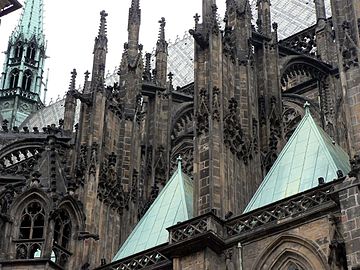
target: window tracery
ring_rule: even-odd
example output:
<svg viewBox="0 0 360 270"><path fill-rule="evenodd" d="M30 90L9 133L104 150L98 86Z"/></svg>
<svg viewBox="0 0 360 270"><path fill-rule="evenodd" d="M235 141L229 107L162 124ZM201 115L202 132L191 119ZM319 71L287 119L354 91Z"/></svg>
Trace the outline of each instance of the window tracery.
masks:
<svg viewBox="0 0 360 270"><path fill-rule="evenodd" d="M68 248L69 243L71 235L71 222L70 218L68 214L65 210L61 210L58 214L55 219L54 236L54 243L66 249Z"/></svg>
<svg viewBox="0 0 360 270"><path fill-rule="evenodd" d="M20 239L41 239L43 238L45 218L45 213L43 208L39 202L34 201L34 202L29 203L25 209L24 210L21 219L19 238Z"/></svg>
<svg viewBox="0 0 360 270"><path fill-rule="evenodd" d="M17 43L15 47L14 56L14 58L21 59L23 54L23 45L21 43Z"/></svg>
<svg viewBox="0 0 360 270"><path fill-rule="evenodd" d="M26 54L26 59L27 61L32 60L34 61L35 59L36 47L34 43L32 43L28 46Z"/></svg>
<svg viewBox="0 0 360 270"><path fill-rule="evenodd" d="M29 70L27 70L24 72L22 84L22 89L27 90L25 91L30 91L31 89L32 79L32 75L33 75L31 71Z"/></svg>
<svg viewBox="0 0 360 270"><path fill-rule="evenodd" d="M11 71L10 78L10 83L9 87L10 89L15 88L17 87L19 79L19 70L17 69L15 69Z"/></svg>
<svg viewBox="0 0 360 270"><path fill-rule="evenodd" d="M44 209L41 204L37 201L32 201L26 206L21 215L19 231L18 238L16 246L16 259L32 259L36 258L41 257L43 244L44 240L45 217L45 213Z"/></svg>
<svg viewBox="0 0 360 270"><path fill-rule="evenodd" d="M61 266L65 266L70 256L72 255L69 250L69 244L71 239L72 225L70 217L67 211L63 210L58 210L58 212L54 218L54 229L53 248L51 256L51 260L57 264Z"/></svg>
<svg viewBox="0 0 360 270"><path fill-rule="evenodd" d="M293 262L291 262L289 266L288 266L286 270L303 270L303 268Z"/></svg>

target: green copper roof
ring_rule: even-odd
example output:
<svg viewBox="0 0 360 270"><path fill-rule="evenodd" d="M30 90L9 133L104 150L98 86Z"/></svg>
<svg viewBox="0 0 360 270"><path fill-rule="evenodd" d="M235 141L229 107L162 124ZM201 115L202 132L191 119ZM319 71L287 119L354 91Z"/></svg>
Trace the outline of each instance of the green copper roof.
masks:
<svg viewBox="0 0 360 270"><path fill-rule="evenodd" d="M290 138L269 172L246 208L244 212L248 212L277 201L318 186L318 178L322 177L328 182L338 178L337 171L341 169L345 175L350 171L349 157L338 145L334 143L327 133L315 123L307 107L305 109L306 113L293 134Z"/></svg>
<svg viewBox="0 0 360 270"><path fill-rule="evenodd" d="M23 9L18 25L13 33L12 37L14 42L22 33L24 38L30 40L35 36L40 45L44 43L43 22L43 0L25 0L24 8Z"/></svg>
<svg viewBox="0 0 360 270"><path fill-rule="evenodd" d="M121 259L168 242L168 233L167 228L178 223L189 219L193 217L193 185L192 180L183 173L181 169L181 162L179 161L178 169L165 186L156 199L134 229L128 238L124 243L112 261L120 260Z"/></svg>

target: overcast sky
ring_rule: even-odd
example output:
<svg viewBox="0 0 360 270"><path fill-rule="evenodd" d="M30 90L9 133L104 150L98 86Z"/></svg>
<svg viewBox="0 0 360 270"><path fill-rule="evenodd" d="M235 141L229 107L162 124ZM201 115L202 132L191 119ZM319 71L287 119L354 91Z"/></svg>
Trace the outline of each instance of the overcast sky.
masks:
<svg viewBox="0 0 360 270"><path fill-rule="evenodd" d="M55 101L58 96L64 96L68 88L70 80L70 73L73 68L78 70L77 85L82 84L84 78L83 73L87 70L92 71L92 52L95 38L98 32L101 10L105 10L109 14L107 18L109 46L106 69L113 71L115 66L119 66L123 49L123 45L127 40L127 27L128 9L132 0L64 0L60 1L44 0L45 9L44 16L44 27L46 38L48 42L47 54L50 58L46 59L45 66L50 69L47 99L47 104L51 98ZM196 12L201 13L201 0L141 0L142 18L140 41L144 46L144 52L151 52L156 43L159 27L158 20L162 17L166 17L166 39L175 40L177 35L183 36L185 31L195 26L193 17ZM18 10L2 18L0 29L0 52L6 51L9 36L17 24L22 10ZM225 0L219 2L219 14L224 14ZM4 54L0 55L1 68L4 61ZM24 0L19 0L22 4Z"/></svg>

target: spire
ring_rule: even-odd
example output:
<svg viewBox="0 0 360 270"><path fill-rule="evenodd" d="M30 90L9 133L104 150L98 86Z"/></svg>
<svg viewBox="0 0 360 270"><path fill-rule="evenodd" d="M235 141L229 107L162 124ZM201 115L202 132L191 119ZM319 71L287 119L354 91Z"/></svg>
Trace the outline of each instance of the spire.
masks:
<svg viewBox="0 0 360 270"><path fill-rule="evenodd" d="M108 15L104 10L100 12L101 19L100 17L100 23L98 35L95 40L94 53L96 49L102 49L107 51L107 41L108 43L107 35L107 31L106 18Z"/></svg>
<svg viewBox="0 0 360 270"><path fill-rule="evenodd" d="M3 72L3 80L0 87L0 104L2 99L13 99L10 103L14 105L6 109L0 108L0 115L9 121L10 127L19 126L24 122L28 115L44 106L41 99L41 95L43 83L44 69L44 63L46 56L46 44L43 29L43 0L25 0L24 6L18 24L9 39L8 49L6 55ZM24 106L29 109L23 110Z"/></svg>
<svg viewBox="0 0 360 270"><path fill-rule="evenodd" d="M85 75L84 78L83 93L86 93L89 85L89 81L88 81L90 74L91 73L87 70L84 74Z"/></svg>
<svg viewBox="0 0 360 270"><path fill-rule="evenodd" d="M66 95L64 108L64 130L72 132L74 126L76 110L76 100L74 96L76 84L76 79L77 73L75 68L71 73L71 78L69 88L69 90Z"/></svg>
<svg viewBox="0 0 360 270"><path fill-rule="evenodd" d="M130 56L134 57L137 55L139 47L139 37L141 18L141 13L139 0L132 0L130 10L129 8L128 29L128 44L126 45Z"/></svg>
<svg viewBox="0 0 360 270"><path fill-rule="evenodd" d="M165 46L167 47L167 43L165 39L165 28L166 22L164 17L162 17L161 20L158 21L160 25L159 35L157 43L157 50L164 50L166 49Z"/></svg>
<svg viewBox="0 0 360 270"><path fill-rule="evenodd" d="M212 16L213 10L212 8L215 4L216 6L216 0L203 0L202 6L203 16L203 22L207 22L205 21Z"/></svg>
<svg viewBox="0 0 360 270"><path fill-rule="evenodd" d="M108 42L106 31L106 18L108 15L104 10L100 12L100 25L98 35L95 40L94 50L93 55L94 53L93 68L92 72L91 89L94 90L102 90L104 86L105 67L106 63L107 44Z"/></svg>
<svg viewBox="0 0 360 270"><path fill-rule="evenodd" d="M18 39L22 34L25 39L29 40L35 37L39 44L44 44L45 40L43 30L43 0L26 0L24 6L22 14L19 21L18 25L12 35L13 40Z"/></svg>
<svg viewBox="0 0 360 270"><path fill-rule="evenodd" d="M141 13L140 6L140 1L138 0L132 0L130 9L129 10L129 21L130 23L130 19L136 19L140 20Z"/></svg>
<svg viewBox="0 0 360 270"><path fill-rule="evenodd" d="M166 22L164 17L163 17L159 20L160 26L159 35L158 40L156 46L156 63L155 67L156 71L156 82L159 86L164 87L166 86L167 72L167 58L168 44L165 39L165 28Z"/></svg>
<svg viewBox="0 0 360 270"><path fill-rule="evenodd" d="M167 56L168 44L165 39L165 27L166 23L164 18L163 16L159 22L160 24L159 38L156 44L156 61L155 66L156 74L155 78L156 84L157 84L162 87L166 87L167 69Z"/></svg>
<svg viewBox="0 0 360 270"><path fill-rule="evenodd" d="M71 79L69 87L69 92L75 91L76 83L76 79L77 73L76 69L73 69L72 73L71 71Z"/></svg>

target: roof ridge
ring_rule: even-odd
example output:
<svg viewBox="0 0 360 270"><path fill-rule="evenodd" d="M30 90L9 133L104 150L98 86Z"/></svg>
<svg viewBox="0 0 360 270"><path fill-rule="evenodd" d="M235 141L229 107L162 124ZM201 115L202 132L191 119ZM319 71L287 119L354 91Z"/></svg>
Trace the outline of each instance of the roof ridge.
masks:
<svg viewBox="0 0 360 270"><path fill-rule="evenodd" d="M334 160L329 150L327 145L325 143L324 139L328 139L324 136L328 136L328 138L332 138L325 132L320 132L318 125L315 123L314 119L313 119L310 114L310 125L312 125L313 129L314 131L315 129L315 134L320 142L320 143L325 150L325 153L332 166L335 171L338 170L338 169Z"/></svg>
<svg viewBox="0 0 360 270"><path fill-rule="evenodd" d="M180 188L182 189L183 205L184 209L188 214L189 209L188 208L186 196L185 181L189 181L188 177L182 170L182 160L179 160L178 163L178 167L177 169L180 176L181 177L180 182Z"/></svg>

